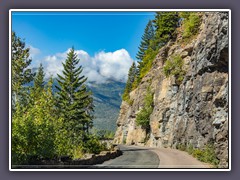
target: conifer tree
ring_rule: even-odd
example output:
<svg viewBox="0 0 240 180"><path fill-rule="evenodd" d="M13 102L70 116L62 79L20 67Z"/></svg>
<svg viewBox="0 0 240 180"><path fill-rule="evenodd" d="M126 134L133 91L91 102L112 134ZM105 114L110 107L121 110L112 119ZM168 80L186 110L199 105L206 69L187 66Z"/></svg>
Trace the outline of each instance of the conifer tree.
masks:
<svg viewBox="0 0 240 180"><path fill-rule="evenodd" d="M59 109L64 125L68 132L68 137L65 138L70 138L72 143L76 145L80 143L86 139L87 133L91 123L92 123L92 116L90 116L92 109L92 105L91 94L87 91L85 83L87 79L84 75L81 74L83 70L82 66L78 66L80 59L78 59L76 54L72 48L67 55L67 59L63 64L64 69L62 73L63 75L58 74L58 79L57 79L59 86L55 86L58 90L57 95L58 93L58 101L57 105Z"/></svg>
<svg viewBox="0 0 240 180"><path fill-rule="evenodd" d="M159 48L166 44L169 40L174 38L174 34L176 27L177 29L179 17L177 12L157 12L153 21L150 21L154 23L152 24L148 24L145 30L145 34L149 34L148 38L146 38L148 43L145 43L145 41L142 41L137 56L138 59L140 59L138 63L137 71L135 80L133 84L133 88L136 88L138 84L139 84L141 80L147 73L151 68L152 67L152 63L158 52ZM150 29L150 31L147 31L147 29ZM152 32L154 33L146 33L148 32ZM153 28L148 28L148 27L152 27Z"/></svg>
<svg viewBox="0 0 240 180"><path fill-rule="evenodd" d="M144 31L144 33L142 37L141 38L142 40L140 44L138 53L137 53L136 57L141 63L141 61L144 56L146 50L147 50L150 43L150 41L154 36L154 28L151 20L150 19Z"/></svg>
<svg viewBox="0 0 240 180"><path fill-rule="evenodd" d="M34 80L34 87L33 85L34 89L42 88L41 89L44 87L44 75L45 77L44 69L42 65L42 64L41 62L35 77Z"/></svg>
<svg viewBox="0 0 240 180"><path fill-rule="evenodd" d="M155 47L151 45L155 34L155 30L153 25L152 20L149 20L148 24L147 24L143 34L141 44L140 42L139 50L136 56L137 59L139 60L138 63L136 70L136 74L135 79L133 84L133 88L136 88L140 81L141 80L140 75L140 74L142 70L146 64L147 63L143 61L144 58L147 54L149 50L147 49L151 49Z"/></svg>
<svg viewBox="0 0 240 180"><path fill-rule="evenodd" d="M12 32L11 43L12 41L12 63L12 91L12 108L15 109L15 106L18 101L21 101L21 104L27 104L27 87L22 86L32 81L34 76L34 72L33 74L30 69L29 66L32 60L30 59L29 58L29 48L25 48L25 42L23 42L20 38L16 36L15 32Z"/></svg>
<svg viewBox="0 0 240 180"><path fill-rule="evenodd" d="M177 12L157 12L155 16L155 19L153 20L156 31L153 43L153 46L155 46L157 50L158 49L167 43L170 39L174 38L174 34L176 27L177 29L179 17Z"/></svg>
<svg viewBox="0 0 240 180"><path fill-rule="evenodd" d="M29 100L32 104L33 103L40 97L42 92L44 89L44 79L45 75L44 70L42 65L41 63L36 74L33 81L33 87L30 88L30 95Z"/></svg>
<svg viewBox="0 0 240 180"><path fill-rule="evenodd" d="M136 65L134 61L132 64L132 65L129 70L128 75L128 80L127 80L123 95L123 100L128 100L129 98L129 93L131 92L133 83L135 79L137 71Z"/></svg>

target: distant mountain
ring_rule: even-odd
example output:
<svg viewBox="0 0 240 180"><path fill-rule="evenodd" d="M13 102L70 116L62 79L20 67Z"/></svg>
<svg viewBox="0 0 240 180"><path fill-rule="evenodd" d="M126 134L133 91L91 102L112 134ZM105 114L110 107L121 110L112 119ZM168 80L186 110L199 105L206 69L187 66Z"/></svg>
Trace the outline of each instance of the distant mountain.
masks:
<svg viewBox="0 0 240 180"><path fill-rule="evenodd" d="M121 101L121 97L123 93L123 91L125 87L125 83L116 81L114 80L108 80L107 82L102 84L98 84L94 82L90 83L87 83L87 88L93 92L94 103L95 107L94 116L95 116L94 121L94 127L98 129L102 129L106 130L115 131L116 129L116 123L120 109ZM56 79L54 79L53 86L53 91L55 92L58 90L54 87L58 84ZM33 86L33 82L29 82L26 86Z"/></svg>
<svg viewBox="0 0 240 180"><path fill-rule="evenodd" d="M90 83L87 83L87 88L93 92L94 103L95 107L94 116L95 116L94 121L94 127L98 129L102 129L106 130L115 131L116 129L116 123L120 109L121 101L121 97L123 93L124 87L125 89L125 83L116 81L114 80L108 80L107 82L102 84L98 84L94 82ZM56 79L54 79L54 83L53 90L55 93L57 90L54 86L58 84ZM32 86L32 83L28 84Z"/></svg>
<svg viewBox="0 0 240 180"><path fill-rule="evenodd" d="M88 85L88 88L93 92L95 109L94 116L95 114L94 125L97 129L104 129L114 131L116 130L116 123L117 119L120 109L121 102L121 98L125 85L125 83L119 82L112 80L110 80L103 84L100 84L92 83Z"/></svg>

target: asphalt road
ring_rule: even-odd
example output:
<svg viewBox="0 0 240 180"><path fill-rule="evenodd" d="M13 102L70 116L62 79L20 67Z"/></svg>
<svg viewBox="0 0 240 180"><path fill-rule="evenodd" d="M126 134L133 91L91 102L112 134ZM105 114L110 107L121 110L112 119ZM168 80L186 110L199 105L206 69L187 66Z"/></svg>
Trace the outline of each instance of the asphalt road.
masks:
<svg viewBox="0 0 240 180"><path fill-rule="evenodd" d="M126 168L131 168L129 169L136 168L190 168L210 168L210 165L199 161L191 156L186 152L180 151L175 149L163 148L151 148L145 147L131 146L119 145L119 147L122 151L123 153L124 154L114 159L107 161L106 160L103 164L95 165L95 168L119 168L117 169Z"/></svg>
<svg viewBox="0 0 240 180"><path fill-rule="evenodd" d="M95 165L95 167L102 168L131 168L158 168L159 164L159 159L157 154L150 150L145 148L133 146L127 146L119 145L120 150L122 150L123 154L120 156L114 159L107 161L106 160L103 164Z"/></svg>

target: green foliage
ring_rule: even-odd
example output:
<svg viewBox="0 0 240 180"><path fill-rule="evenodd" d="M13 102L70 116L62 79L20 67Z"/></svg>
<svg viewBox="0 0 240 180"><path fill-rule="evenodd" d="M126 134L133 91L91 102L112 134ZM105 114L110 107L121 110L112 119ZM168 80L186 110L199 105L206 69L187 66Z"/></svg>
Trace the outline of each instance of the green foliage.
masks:
<svg viewBox="0 0 240 180"><path fill-rule="evenodd" d="M101 140L106 140L113 139L115 134L114 133L113 131L105 130L98 130L96 128L94 133L98 139L99 138Z"/></svg>
<svg viewBox="0 0 240 180"><path fill-rule="evenodd" d="M170 40L175 38L175 31L177 27L178 23L179 17L177 12L157 12L155 16L155 18L152 22L154 26L154 27L150 28L151 30L151 36L147 36L152 38L147 38L147 40L141 42L137 58L140 60L137 69L137 74L133 84L133 89L137 87L143 77L148 73L152 66L152 63L157 54L159 49L163 46ZM141 48L142 44L146 44L145 48ZM146 31L145 31L144 36L150 32ZM146 29L149 29L149 23L146 27Z"/></svg>
<svg viewBox="0 0 240 180"><path fill-rule="evenodd" d="M155 16L154 23L154 25L156 29L156 31L154 39L154 44L156 49L158 49L164 45L171 39L173 39L175 35L175 31L178 25L178 23L179 17L177 12L157 12Z"/></svg>
<svg viewBox="0 0 240 180"><path fill-rule="evenodd" d="M147 91L144 101L144 106L142 110L138 113L136 117L136 121L137 125L141 126L142 128L147 130L148 131L150 127L150 116L153 110L153 94L150 89L149 87L147 90Z"/></svg>
<svg viewBox="0 0 240 180"><path fill-rule="evenodd" d="M98 154L102 151L107 150L106 145L100 142L98 138L96 136L92 135L90 136L89 136L87 141L85 141L87 142L83 144L84 148L87 153L91 153Z"/></svg>
<svg viewBox="0 0 240 180"><path fill-rule="evenodd" d="M183 60L180 55L175 55L177 56L173 56L168 59L165 63L163 68L163 72L167 78L168 77L171 76L171 75L176 77L177 83L178 84L179 84L183 81L185 73L186 73L183 69Z"/></svg>
<svg viewBox="0 0 240 180"><path fill-rule="evenodd" d="M34 82L33 89L36 90L39 88L43 89L44 85L44 75L45 77L44 69L41 63L40 65L37 72L35 77L34 78Z"/></svg>
<svg viewBox="0 0 240 180"><path fill-rule="evenodd" d="M142 62L143 66L140 70L140 76L139 76L141 80L147 73L148 73L152 66L152 63L157 54L157 51L152 49L153 48L150 48L146 50L145 55L143 58Z"/></svg>
<svg viewBox="0 0 240 180"><path fill-rule="evenodd" d="M129 94L131 92L132 88L132 86L134 82L136 75L136 66L134 61L133 63L129 70L128 75L128 79L126 83L126 84L122 98L122 99L130 104L132 103L130 99Z"/></svg>
<svg viewBox="0 0 240 180"><path fill-rule="evenodd" d="M219 163L219 159L217 158L213 144L210 143L206 145L201 149L197 148L194 148L192 144L191 144L187 146L183 144L178 144L176 148L183 151L186 151L191 155L199 160L203 162L209 163L215 166L217 166Z"/></svg>
<svg viewBox="0 0 240 180"><path fill-rule="evenodd" d="M35 160L42 158L51 158L55 155L54 146L55 135L54 126L54 122L56 119L56 112L54 108L54 98L51 89L51 82L49 82L49 88L39 94L38 99L35 99L34 103L29 105L25 107L17 103L16 109L16 113L14 113L12 123L12 156L13 164L24 164L30 162L31 158L35 157Z"/></svg>
<svg viewBox="0 0 240 180"><path fill-rule="evenodd" d="M36 99L37 101L39 97L39 96L42 92L44 89L44 76L45 76L44 72L44 68L43 67L41 63L36 74L33 81L33 87L28 88L30 89L30 94L29 101L30 103L34 103ZM49 80L53 83L52 79Z"/></svg>
<svg viewBox="0 0 240 180"><path fill-rule="evenodd" d="M216 167L219 163L219 160L216 155L214 148L215 147L211 144L207 144L203 149L195 149L192 151L192 155L198 159L199 160L203 162L209 163L215 165Z"/></svg>
<svg viewBox="0 0 240 180"><path fill-rule="evenodd" d="M93 101L91 93L87 91L84 83L87 79L83 76L80 76L82 68L77 68L75 67L79 62L73 49L68 53L68 57L65 64L63 63L64 69L63 76L59 76L58 97L54 96L53 91L53 81L52 77L44 88L44 70L41 64L39 68L36 77L34 78L33 87L29 87L30 91L26 90L24 94L21 94L22 99L28 99L27 103L20 100L20 93L24 88L23 85L28 82L33 77L29 74L30 70L24 73L25 69L19 66L22 65L26 68L30 64L31 60L24 64L24 62L19 60L12 64L17 67L14 73L19 72L19 77L15 74L14 88L15 96L12 97L18 100L15 103L15 110L12 117L12 162L14 165L33 164L44 159L51 159L55 157L66 155L74 158L78 158L82 157L82 153L98 153L101 151L107 149L105 145L100 143L99 139L90 135L89 130L92 125L92 121ZM18 38L15 43L22 46L19 48L13 48L13 56L18 56L25 60L28 56L28 50L21 50L24 46ZM15 97L17 93L18 98Z"/></svg>
<svg viewBox="0 0 240 180"><path fill-rule="evenodd" d="M74 160L83 158L85 153L84 147L81 145L78 146L73 149L72 158L73 160L74 158Z"/></svg>
<svg viewBox="0 0 240 180"><path fill-rule="evenodd" d="M33 60L29 59L29 51L30 49L25 47L25 42L20 39L22 38L17 37L15 33L16 32L12 32L12 37L11 41L12 45L11 47L12 57L11 68L12 66L12 110L15 110L16 104L18 102L23 104L24 103L25 105L28 104L28 88L23 86L26 84L32 81L34 76L34 75L29 67L30 63Z"/></svg>
<svg viewBox="0 0 240 180"><path fill-rule="evenodd" d="M78 144L84 141L85 137L88 133L89 129L92 125L93 100L91 96L91 93L87 91L85 83L87 79L85 76L81 75L82 71L83 71L82 66L77 67L80 61L77 57L76 52L75 54L73 47L67 55L67 59L63 65L64 66L63 75L58 75L58 84L60 85L55 87L58 89L57 95L58 99L57 105L60 116L63 120L64 126L67 128L68 134L66 138L70 139L72 144L78 146Z"/></svg>
<svg viewBox="0 0 240 180"><path fill-rule="evenodd" d="M151 20L149 20L147 26L146 24L146 28L145 28L143 36L140 38L142 39L139 47L138 48L139 50L136 56L137 59L141 61L138 62L140 62L140 66L141 66L141 62L145 54L145 52L148 48L150 44L150 40L152 40L154 36L154 28Z"/></svg>
<svg viewBox="0 0 240 180"><path fill-rule="evenodd" d="M176 148L182 151L186 151L187 148L185 144L177 144Z"/></svg>
<svg viewBox="0 0 240 180"><path fill-rule="evenodd" d="M180 15L181 18L183 18L183 25L182 23L183 31L183 38L186 39L187 39L194 35L198 32L201 20L199 14L196 12L181 12Z"/></svg>
<svg viewBox="0 0 240 180"><path fill-rule="evenodd" d="M123 144L126 144L126 137L124 135L123 140Z"/></svg>

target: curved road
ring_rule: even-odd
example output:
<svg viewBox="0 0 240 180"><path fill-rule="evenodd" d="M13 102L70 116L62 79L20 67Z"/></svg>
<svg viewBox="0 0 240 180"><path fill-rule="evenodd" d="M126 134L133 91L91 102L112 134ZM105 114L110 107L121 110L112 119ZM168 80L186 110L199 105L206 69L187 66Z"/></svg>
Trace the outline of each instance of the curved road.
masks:
<svg viewBox="0 0 240 180"><path fill-rule="evenodd" d="M122 151L123 153L124 154L114 159L107 161L106 160L103 164L95 165L95 167L102 168L156 168L210 168L209 164L203 163L201 162L189 155L188 153L174 149L164 148L152 148L135 146L131 146L119 145L119 147Z"/></svg>

